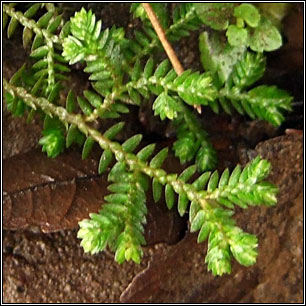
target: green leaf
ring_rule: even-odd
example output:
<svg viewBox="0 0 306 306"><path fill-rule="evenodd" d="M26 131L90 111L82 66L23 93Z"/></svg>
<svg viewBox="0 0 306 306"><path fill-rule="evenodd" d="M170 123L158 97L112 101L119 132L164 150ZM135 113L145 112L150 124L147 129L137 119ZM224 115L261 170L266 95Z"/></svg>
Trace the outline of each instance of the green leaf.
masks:
<svg viewBox="0 0 306 306"><path fill-rule="evenodd" d="M109 37L109 30L108 27L105 31L104 30L101 38L99 42L100 49L103 49L104 48Z"/></svg>
<svg viewBox="0 0 306 306"><path fill-rule="evenodd" d="M247 45L248 41L248 33L246 29L242 28L240 28L234 25L230 25L227 30L226 35L228 39L229 44L235 47L237 47L243 45Z"/></svg>
<svg viewBox="0 0 306 306"><path fill-rule="evenodd" d="M3 30L4 30L7 24L9 18L7 14L3 11Z"/></svg>
<svg viewBox="0 0 306 306"><path fill-rule="evenodd" d="M276 27L267 19L262 19L262 20L259 25L251 34L249 40L250 47L253 51L258 52L269 51L273 51L279 49L282 45L282 38L280 33Z"/></svg>
<svg viewBox="0 0 306 306"><path fill-rule="evenodd" d="M108 180L114 182L122 182L124 178L126 175L126 165L124 162L120 161L114 165L108 175Z"/></svg>
<svg viewBox="0 0 306 306"><path fill-rule="evenodd" d="M191 202L191 203L189 211L189 221L191 225L194 219L197 214L201 209L200 205L196 202Z"/></svg>
<svg viewBox="0 0 306 306"><path fill-rule="evenodd" d="M204 222L198 235L197 242L200 243L206 240L210 231L210 224L208 222Z"/></svg>
<svg viewBox="0 0 306 306"><path fill-rule="evenodd" d="M93 107L98 108L101 106L102 102L102 98L98 95L91 91L85 90L83 93L86 98L90 103Z"/></svg>
<svg viewBox="0 0 306 306"><path fill-rule="evenodd" d="M59 80L57 83L53 85L51 90L49 94L47 99L48 99L49 102L56 104L59 103L55 100L58 100L59 96L59 93L62 88L61 82Z"/></svg>
<svg viewBox="0 0 306 306"><path fill-rule="evenodd" d="M205 212L202 210L200 210L195 216L192 221L191 223L190 232L195 232L199 230L202 226L205 220Z"/></svg>
<svg viewBox="0 0 306 306"><path fill-rule="evenodd" d="M231 237L230 242L230 248L232 253L234 257L241 265L248 266L252 265L256 262L258 241L255 235L252 235L244 232L240 229L236 227L234 227L234 229L227 234Z"/></svg>
<svg viewBox="0 0 306 306"><path fill-rule="evenodd" d="M209 246L214 242L214 236L213 232L210 232L209 237L209 244L208 251L206 256L205 261L208 265L208 271L212 271L213 275L217 276L221 276L226 273L228 274L231 273L231 260L229 247L225 244L224 247L218 238L218 244L217 244L213 247Z"/></svg>
<svg viewBox="0 0 306 306"><path fill-rule="evenodd" d="M131 186L129 183L121 182L123 183L116 183L112 184L107 187L108 190L114 193L126 193L130 190Z"/></svg>
<svg viewBox="0 0 306 306"><path fill-rule="evenodd" d="M77 99L79 105L83 113L87 116L91 115L92 113L92 109L89 103L83 98L78 96Z"/></svg>
<svg viewBox="0 0 306 306"><path fill-rule="evenodd" d="M35 50L31 52L30 56L34 58L41 58L47 55L49 51L49 50L48 46L44 45L44 46L39 47L35 49Z"/></svg>
<svg viewBox="0 0 306 306"><path fill-rule="evenodd" d="M109 71L105 70L99 71L99 70L97 71L95 73L95 71L90 75L89 80L94 81L102 81L98 83L100 84L98 85L105 85L106 81L107 80L109 79L111 74L110 73ZM96 65L92 65L90 66L85 68L84 70L85 72L89 72L93 71L93 70L98 68L98 66ZM105 86L106 88L110 86ZM88 68L90 69L87 69Z"/></svg>
<svg viewBox="0 0 306 306"><path fill-rule="evenodd" d="M108 138L109 140L113 140L116 136L123 128L125 124L124 122L120 122L116 124L111 127L106 131L104 133L104 137Z"/></svg>
<svg viewBox="0 0 306 306"><path fill-rule="evenodd" d="M151 41L147 38L148 37L141 32L136 30L135 30L134 34L136 39L139 43L141 45L144 47L145 47L149 46L150 42Z"/></svg>
<svg viewBox="0 0 306 306"><path fill-rule="evenodd" d="M139 91L134 90L136 89L130 88L128 91L129 95L134 103L137 105L140 105L141 103L141 97L138 92Z"/></svg>
<svg viewBox="0 0 306 306"><path fill-rule="evenodd" d="M71 124L68 130L66 138L66 147L68 148L73 144L71 143L76 142L80 145L82 145L85 140L85 136L81 133L75 125Z"/></svg>
<svg viewBox="0 0 306 306"><path fill-rule="evenodd" d="M225 198L219 197L218 196L217 202L223 205L228 208L232 209L234 208L234 204L229 200Z"/></svg>
<svg viewBox="0 0 306 306"><path fill-rule="evenodd" d="M113 158L113 156L112 152L108 149L106 149L101 156L99 163L98 170L99 175L103 174L106 170L111 162L112 162Z"/></svg>
<svg viewBox="0 0 306 306"><path fill-rule="evenodd" d="M153 72L154 65L154 61L152 57L150 57L148 61L147 61L144 69L143 76L146 80L147 79L152 76Z"/></svg>
<svg viewBox="0 0 306 306"><path fill-rule="evenodd" d="M25 17L28 18L32 18L36 13L38 11L42 4L40 3L36 3L32 5L31 6L28 10L27 8L27 10L24 14Z"/></svg>
<svg viewBox="0 0 306 306"><path fill-rule="evenodd" d="M36 34L33 41L31 49L31 51L33 51L42 45L44 40L42 36L43 35L37 34Z"/></svg>
<svg viewBox="0 0 306 306"><path fill-rule="evenodd" d="M76 107L76 100L75 95L72 90L70 90L67 96L66 103L66 109L68 113L73 113L75 111Z"/></svg>
<svg viewBox="0 0 306 306"><path fill-rule="evenodd" d="M63 124L59 119L55 117L51 117L47 115L46 115L44 119L44 129L47 130L54 130L52 129L64 130L64 128Z"/></svg>
<svg viewBox="0 0 306 306"><path fill-rule="evenodd" d="M159 115L162 121L166 118L173 120L176 116L177 118L177 111L179 110L179 106L176 100L170 96L165 92L163 92L155 100L153 105L154 115Z"/></svg>
<svg viewBox="0 0 306 306"><path fill-rule="evenodd" d="M217 187L219 178L218 170L214 171L210 178L209 183L208 181L207 191L210 192L214 191Z"/></svg>
<svg viewBox="0 0 306 306"><path fill-rule="evenodd" d="M235 65L242 57L246 49L245 45L234 47L227 43L223 42L220 33L214 33L209 35L208 32L203 32L199 38L199 46L201 54L201 61L203 66L206 71L210 71L213 75L217 75L220 83L220 86L226 82L231 74Z"/></svg>
<svg viewBox="0 0 306 306"><path fill-rule="evenodd" d="M142 135L140 134L138 134L131 137L122 144L122 148L124 151L129 153L134 151L141 141L142 139Z"/></svg>
<svg viewBox="0 0 306 306"><path fill-rule="evenodd" d="M277 86L270 86L262 85L254 88L248 92L247 98L250 103L258 104L259 102L263 110L263 114L260 118L264 119L272 123L273 125L278 126L281 124L284 119L283 115L282 115L281 111L286 110L291 110L291 104L292 98L289 93L276 87Z"/></svg>
<svg viewBox="0 0 306 306"><path fill-rule="evenodd" d="M242 88L252 85L254 83L262 77L265 71L266 65L266 60L264 56L260 53L255 54L250 52L246 52L243 58L236 63L233 70L232 77L233 81L237 87Z"/></svg>
<svg viewBox="0 0 306 306"><path fill-rule="evenodd" d="M54 33L59 27L62 20L62 15L58 15L48 26L47 29L49 33Z"/></svg>
<svg viewBox="0 0 306 306"><path fill-rule="evenodd" d="M83 148L82 154L82 158L83 160L87 158L90 153L95 142L94 138L88 137L85 142Z"/></svg>
<svg viewBox="0 0 306 306"><path fill-rule="evenodd" d="M46 13L37 21L37 26L40 28L46 28L49 22L53 15L53 11L52 13L51 11Z"/></svg>
<svg viewBox="0 0 306 306"><path fill-rule="evenodd" d="M173 208L175 198L174 197L174 192L173 188L170 184L166 184L165 191L165 198L167 206L169 210Z"/></svg>
<svg viewBox="0 0 306 306"><path fill-rule="evenodd" d="M54 158L60 154L62 151L63 153L64 147L65 139L61 130L57 129L47 129L49 130L44 130L43 133L44 137L43 137L39 140L39 144L42 145L42 151L47 153L48 157Z"/></svg>
<svg viewBox="0 0 306 306"><path fill-rule="evenodd" d="M14 17L12 18L11 19L8 26L7 33L8 38L12 38L11 37L14 33L18 24L18 22Z"/></svg>
<svg viewBox="0 0 306 306"><path fill-rule="evenodd" d="M196 12L201 21L206 25L210 26L212 29L217 30L226 30L229 24L229 21L233 13L235 7L233 3L195 3L192 5L194 5Z"/></svg>
<svg viewBox="0 0 306 306"><path fill-rule="evenodd" d="M169 70L170 66L170 63L168 59L164 60L164 61L160 63L155 72L154 75L157 79L164 77Z"/></svg>
<svg viewBox="0 0 306 306"><path fill-rule="evenodd" d="M179 158L180 159L180 163L185 163L193 159L200 145L199 140L198 142L195 138L195 134L189 131L185 131L181 134L182 133L178 133L177 137L178 139L173 145L173 149L175 153L175 156Z"/></svg>
<svg viewBox="0 0 306 306"><path fill-rule="evenodd" d="M148 159L153 153L155 149L156 144L151 144L149 145L148 145L142 149L137 153L137 156L141 161L146 162Z"/></svg>
<svg viewBox="0 0 306 306"><path fill-rule="evenodd" d="M241 173L241 166L239 165L237 165L233 171L229 179L228 186L232 187L236 186L237 182L238 183Z"/></svg>
<svg viewBox="0 0 306 306"><path fill-rule="evenodd" d="M23 42L23 46L25 49L31 44L33 35L33 32L30 28L26 27L25 27L23 31L23 39L22 37Z"/></svg>
<svg viewBox="0 0 306 306"><path fill-rule="evenodd" d="M150 162L150 167L155 168L160 168L162 165L165 159L167 158L168 154L168 148L164 148L158 153L154 156Z"/></svg>
<svg viewBox="0 0 306 306"><path fill-rule="evenodd" d="M196 170L196 165L191 165L193 166L190 166L183 171L178 178L184 182L186 182L195 174Z"/></svg>
<svg viewBox="0 0 306 306"><path fill-rule="evenodd" d="M61 30L59 35L60 39L64 40L70 33L70 26L71 22L69 21L65 23Z"/></svg>
<svg viewBox="0 0 306 306"><path fill-rule="evenodd" d="M224 172L223 172L219 181L218 188L220 188L224 187L228 184L229 176L229 172L228 167L225 171L224 169Z"/></svg>
<svg viewBox="0 0 306 306"><path fill-rule="evenodd" d="M116 194L110 194L104 197L105 201L110 202L108 203L112 203L115 205L108 205L108 208L110 208L113 210L117 209L116 210L116 212L124 213L125 212L127 208L125 206L116 204L125 204L129 199L129 198L128 194L114 193Z"/></svg>
<svg viewBox="0 0 306 306"><path fill-rule="evenodd" d="M217 162L216 152L210 143L206 142L202 145L197 153L196 158L196 163L197 167L201 172L214 169L216 168Z"/></svg>
<svg viewBox="0 0 306 306"><path fill-rule="evenodd" d="M162 185L154 178L152 182L153 200L154 198L155 203L159 201L162 193Z"/></svg>
<svg viewBox="0 0 306 306"><path fill-rule="evenodd" d="M246 3L244 3L235 8L234 12L234 16L238 18L242 18L250 27L256 27L259 25L260 17L259 11L257 9L254 5Z"/></svg>
<svg viewBox="0 0 306 306"><path fill-rule="evenodd" d="M141 64L139 60L137 60L134 66L131 77L132 81L137 81L140 77L142 69Z"/></svg>
<svg viewBox="0 0 306 306"><path fill-rule="evenodd" d="M211 175L211 172L206 172L204 173L191 184L198 190L198 191L204 188L208 181Z"/></svg>
<svg viewBox="0 0 306 306"><path fill-rule="evenodd" d="M118 248L116 251L115 256L115 261L119 263L120 264L122 264L125 260L125 249L124 247L120 247L122 248Z"/></svg>
<svg viewBox="0 0 306 306"><path fill-rule="evenodd" d="M124 113L124 114L129 113L129 109L126 105L119 103L116 103L112 104L112 109L117 112Z"/></svg>
<svg viewBox="0 0 306 306"><path fill-rule="evenodd" d="M186 80L192 73L193 72L189 69L190 70L185 70L182 74L175 79L174 84L174 85L178 87L179 86L183 84Z"/></svg>
<svg viewBox="0 0 306 306"><path fill-rule="evenodd" d="M181 217L185 214L189 201L188 197L186 193L181 193L179 194L178 205L178 211Z"/></svg>
<svg viewBox="0 0 306 306"><path fill-rule="evenodd" d="M23 64L14 74L11 78L9 82L11 84L16 85L17 83L20 79L24 73L25 72L26 64Z"/></svg>

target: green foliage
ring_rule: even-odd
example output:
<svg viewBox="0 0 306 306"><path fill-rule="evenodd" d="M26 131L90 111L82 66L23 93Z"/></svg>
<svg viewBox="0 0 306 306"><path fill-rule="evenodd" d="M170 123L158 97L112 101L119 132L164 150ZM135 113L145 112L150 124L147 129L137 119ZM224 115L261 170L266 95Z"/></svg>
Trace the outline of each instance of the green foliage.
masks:
<svg viewBox="0 0 306 306"><path fill-rule="evenodd" d="M63 152L64 147L65 139L63 135L59 130L55 129L47 129L49 130L44 130L43 133L44 137L43 137L39 140L39 144L43 146L42 151L47 153L48 157L54 158Z"/></svg>
<svg viewBox="0 0 306 306"><path fill-rule="evenodd" d="M146 64L143 73L140 74L140 78L136 81L129 82L127 85L128 88L132 88L137 91L145 97L148 92L152 92L154 94L159 96L156 107L158 108L157 114L161 114L162 120L166 117L172 119L176 117L176 112L180 111L179 103L177 103L175 99L170 99L168 93L179 97L188 104L193 105L210 105L213 109L214 105L213 102L217 95L216 89L213 87L211 75L207 73L200 74L199 72L192 72L191 70L187 70L179 76L177 76L174 70L170 68L169 60L165 60L154 70L153 61L150 57Z"/></svg>
<svg viewBox="0 0 306 306"><path fill-rule="evenodd" d="M194 3L198 16L204 24L210 26L212 29L217 30L224 30L228 27L231 15L232 15L234 7L234 4L230 3Z"/></svg>
<svg viewBox="0 0 306 306"><path fill-rule="evenodd" d="M281 47L282 43L281 35L277 27L273 25L272 21L264 16L262 16L260 12L253 4L243 3L239 5L231 3L194 3L194 6L199 17L204 24L212 28L212 29L221 31L226 30L226 35L229 44L233 47L250 47L251 50L256 52L273 51ZM235 19L236 23L232 24Z"/></svg>
<svg viewBox="0 0 306 306"><path fill-rule="evenodd" d="M254 54L255 53L245 52L244 57L235 64L231 76L232 80L236 87L243 89L250 86L260 79L263 75L265 71L266 65L266 59L260 53Z"/></svg>
<svg viewBox="0 0 306 306"><path fill-rule="evenodd" d="M247 45L248 37L248 32L246 29L242 28L240 28L234 25L230 25L227 30L226 35L228 39L229 44L234 47L242 46Z"/></svg>
<svg viewBox="0 0 306 306"><path fill-rule="evenodd" d="M123 59L120 52L120 47L117 42L124 33L122 29L111 28L101 32L102 25L102 21L100 20L96 22L96 18L92 11L87 12L84 8L79 12L77 12L70 22L70 31L72 35L68 35L64 40L63 45L63 55L70 65L85 60L87 64L87 66L84 71L90 73L91 73L89 80L96 81L93 86L95 90L104 96L112 92L113 83L122 83L122 63Z"/></svg>
<svg viewBox="0 0 306 306"><path fill-rule="evenodd" d="M154 114L160 116L161 120L163 120L166 118L172 120L177 117L177 111L179 108L177 101L166 93L165 91L158 96L153 105Z"/></svg>
<svg viewBox="0 0 306 306"><path fill-rule="evenodd" d="M98 214L90 213L90 219L85 219L79 223L80 227L78 234L78 238L82 239L81 244L85 252L89 252L92 254L102 251L108 246L113 251L115 251L115 259L118 263L122 263L126 260L132 260L139 264L143 253L141 246L145 244L143 223L146 224L146 217L147 209L145 204L146 198L144 189L141 182L137 176L137 173L132 173L127 170L124 162L117 162L109 173L109 181L113 183L107 187L112 193L104 198L106 202L102 207Z"/></svg>
<svg viewBox="0 0 306 306"><path fill-rule="evenodd" d="M243 45L235 47L223 42L219 33L215 32L211 35L208 34L208 32L202 32L199 37L199 46L201 54L201 61L203 66L206 71L210 71L214 77L216 83L221 86L227 81L229 77L232 72L234 66L242 57L246 49Z"/></svg>
<svg viewBox="0 0 306 306"><path fill-rule="evenodd" d="M237 166L230 176L228 170L224 171L220 179L217 171L210 175L203 175L203 181L205 185L208 180L206 200L204 206L194 201L191 205L189 214L191 226L190 228L191 232L199 231L198 238L198 243L203 242L208 236L208 249L205 261L208 265L208 269L215 275L220 275L231 272L231 257L233 256L241 265L250 266L256 262L257 252L257 240L256 236L243 232L240 228L236 226L234 220L230 218L233 214L233 210L223 209L215 204L218 203L230 209L236 204L246 209L248 203L255 206L259 202L269 206L276 204L276 197L277 189L272 185L261 180L266 178L270 170L270 166L268 162L257 157L241 171L241 167ZM234 194L228 194L224 192L228 187Z"/></svg>
<svg viewBox="0 0 306 306"><path fill-rule="evenodd" d="M8 27L8 37L12 37L19 23L23 26L23 44L24 48L31 48L29 63L22 66L14 75L10 80L11 84L24 87L32 94L36 96L48 98L49 102L58 103L59 93L62 88L62 81L67 79L65 74L71 70L65 64L64 58L59 54L61 51L61 45L54 43L58 41L58 37L53 34L61 30L63 21L59 11L52 6L38 3L32 5L23 13L14 10L14 6L10 4L4 7L3 13L8 21L10 16L11 18ZM43 146L43 151L47 152L48 156L55 157L63 150L63 132L54 130L43 130L44 137L40 141ZM12 96L8 98L8 107L15 116L21 116L28 108L21 99ZM31 19L44 9L48 10L36 21ZM33 109L28 118L29 121L34 115L35 111Z"/></svg>
<svg viewBox="0 0 306 306"><path fill-rule="evenodd" d="M167 3L153 3L155 2L151 3L151 6L159 20L163 28L163 29L167 29L169 26L169 16L167 10ZM133 14L134 18L139 18L143 21L142 22L146 23L146 26L151 26L147 15L141 3L132 3L131 6L130 10Z"/></svg>
<svg viewBox="0 0 306 306"><path fill-rule="evenodd" d="M9 82L4 80L5 97L8 109L17 117L29 112L29 120L38 112L44 120L43 136L39 142L49 157L55 157L75 143L82 148L82 159L87 158L96 142L102 150L98 166L98 174L108 173L109 192L99 213L90 213L90 219L81 221L78 236L85 251L93 254L108 248L115 253L115 260L120 263L131 260L139 264L143 254L141 246L145 245L144 228L146 221L146 194L151 180L154 201L158 202L164 193L167 208L172 209L176 204L180 215L189 214L190 232L198 232L198 243L208 240L208 251L205 261L214 275L230 273L232 256L245 267L255 263L257 254L257 238L237 227L233 218L235 205L245 209L251 205L276 205L277 188L265 181L270 171L270 163L258 157L252 161L243 169L238 165L231 174L227 168L221 175L215 170L217 163L216 153L198 119L190 106L209 106L217 114L221 108L230 115L235 108L241 115L246 114L253 119L263 119L277 126L284 120L283 111L290 110L291 98L288 93L274 86L263 85L252 87L263 76L265 69L265 58L262 53L279 47L279 34L252 4L207 3L203 4L184 3L175 5L171 17L167 13L169 6L164 3L153 3L153 8L159 17L169 41L174 42L200 28L202 22L219 32L209 33L204 31L200 36L201 59L206 73L187 70L178 77L167 59L157 64L153 56L160 43L141 5L137 3L131 5L131 12L143 21L143 31L135 30L133 38L126 38L124 29L115 27L102 29L102 20L97 21L93 12L82 9L66 22L62 18L61 12L52 4L33 4L23 13L15 10L16 4L4 4L3 27L7 26L8 36L12 36L19 23L23 26L23 43L25 48L31 47L29 60L13 76ZM121 143L115 141L124 126L123 122L116 123L103 133L98 129L99 121L117 118L130 111L127 105L140 105L154 97L153 108L155 116L172 121L177 138L173 146L174 153L181 163L192 163L181 173L167 173L162 167L167 158L169 149L165 147L155 154L155 144L150 144L135 153L142 139L142 134L135 135ZM68 95L63 81L69 70L67 64L83 63L91 85L81 96L77 96L70 90ZM67 101L59 99L64 93ZM248 46L255 52L247 51ZM229 41L224 41L225 34Z"/></svg>
<svg viewBox="0 0 306 306"><path fill-rule="evenodd" d="M5 90L23 99L28 106L35 108L39 107L46 112L57 116L65 124L75 124L80 131L97 142L104 151L100 160L99 169L105 170L114 157L118 161L109 173L108 180L116 184L109 189L114 193L104 198L107 202L98 214L90 214L91 219L80 222L80 229L78 237L82 239L82 245L86 251L94 253L104 249L107 245L116 252L114 259L120 263L131 259L138 263L142 255L140 246L145 243L143 236L143 225L145 221L146 208L145 203L145 194L147 190L147 177L152 178L152 184L154 199L158 200L164 187L167 206L173 208L175 201L175 194L179 195L178 209L180 214L184 214L190 201L189 217L192 231L200 230L198 241L203 241L209 234L209 243L206 261L210 270L216 275L230 272L230 259L232 254L242 264L247 266L255 262L257 241L252 235L247 234L236 228L234 220L230 218L234 213L232 209L235 204L243 208L249 205L275 205L277 188L264 180L268 176L270 169L269 162L258 157L247 165L243 170L238 165L230 176L228 169L224 171L220 179L217 170L213 174L206 172L191 183L187 183L195 173L196 166L192 166L186 169L180 174L169 174L164 170L160 168L167 156L168 149L164 148L148 162L155 146L149 145L136 154L133 153L141 139L141 135L136 135L127 140L121 145L109 139L115 136L123 127L121 123L112 127L102 135L97 130L90 128L78 114L70 114L62 107L54 105L44 98L36 98L21 88L4 81ZM50 154L53 154L54 133L50 132L51 138L50 144L46 139ZM58 123L48 119L48 128L54 126ZM207 185L206 190L202 189Z"/></svg>
<svg viewBox="0 0 306 306"><path fill-rule="evenodd" d="M217 160L216 153L208 138L208 135L198 122L196 117L189 109L185 108L183 113L177 120L173 121L177 131L177 136L178 140L174 143L173 147L175 154L175 156L179 158L181 163L185 163L190 161L195 158L197 167L200 172L215 169L217 164Z"/></svg>
<svg viewBox="0 0 306 306"><path fill-rule="evenodd" d="M250 48L254 51L260 52L267 51L272 51L276 50L280 48L282 44L282 39L281 35L276 27L267 19L262 19L259 25L255 30L251 32L250 36L249 41Z"/></svg>
<svg viewBox="0 0 306 306"><path fill-rule="evenodd" d="M244 3L235 8L234 13L233 15L237 18L240 18L244 20L249 26L254 28L258 26L261 18L259 12L256 7L251 4Z"/></svg>
<svg viewBox="0 0 306 306"><path fill-rule="evenodd" d="M284 121L283 111L291 111L290 105L292 98L288 93L273 86L260 85L248 91L244 90L251 86L263 76L265 69L266 60L262 53L255 53L247 51L243 48L237 47L233 47L228 44L225 45L224 53L222 55L221 50L224 45L221 41L221 37L216 34L209 38L208 32L203 32L200 37L200 43L201 57L204 68L212 72L214 77L215 84L220 88L218 98L221 106L226 113L231 114L232 107L241 115L246 114L253 119L259 118L267 121L276 126L280 125ZM218 112L218 105L214 107ZM221 88L222 84L225 87Z"/></svg>
<svg viewBox="0 0 306 306"><path fill-rule="evenodd" d="M172 13L172 25L167 12L167 6L163 3L150 3L153 9L158 17L161 24L169 41L174 42L189 35L191 31L199 29L201 25L201 22L196 13L193 3L183 3L176 5ZM161 49L161 45L157 35L153 29L143 8L140 3L135 3L131 5L131 11L134 13L134 17L139 17L143 22L143 31L135 30L135 39L125 39L121 40L120 45L128 61L133 64L138 60L146 56L151 56L153 52L156 48Z"/></svg>

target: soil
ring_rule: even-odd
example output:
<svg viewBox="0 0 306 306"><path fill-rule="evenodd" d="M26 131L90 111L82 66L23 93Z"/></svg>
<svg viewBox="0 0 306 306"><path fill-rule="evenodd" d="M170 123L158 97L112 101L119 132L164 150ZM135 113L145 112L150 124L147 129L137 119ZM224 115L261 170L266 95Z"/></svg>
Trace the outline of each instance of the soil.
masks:
<svg viewBox="0 0 306 306"><path fill-rule="evenodd" d="M276 65L266 71L265 82L276 84L294 94L293 112L287 115L285 123L277 129L261 121L251 121L236 115L230 117L223 114L216 116L206 108L201 118L218 153L219 164L217 169L222 170L226 167L232 168L238 163L244 164L258 154L272 163L272 171L268 179L279 187L278 202L275 207L252 207L245 210L237 209L235 217L237 222L245 231L256 234L259 239L259 255L256 264L248 268L243 267L233 261L232 274L220 277L213 277L204 261L208 243L196 244L196 234L180 233L175 240L167 243L154 243L144 248L144 256L140 265L130 262L120 265L114 262L113 253L105 252L94 255L85 254L76 237L77 229L59 231L45 234L36 228L13 230L3 230L3 302L8 303L208 303L303 303L303 134L294 130L290 135L285 135L285 129L303 129L303 73L298 64L295 69L278 69ZM41 135L41 122L36 118L31 124L27 124L25 118L13 118L4 107L3 118L3 155L4 159L38 148L37 142ZM159 138L169 142L173 141L170 127L153 118L149 108L138 111L135 107L127 117L131 123L125 131L129 136L144 129L148 142ZM131 29L138 24L130 17L128 4L88 4L104 22L104 28L114 24ZM17 50L22 48L19 31L11 41L4 39L3 57L4 61L4 77L9 78L24 61L25 54ZM196 33L184 39L177 48L178 55L185 68L200 69ZM71 86L77 88L89 86L80 81L82 74L76 67L74 80ZM80 8L81 4L62 4L68 17ZM279 58L283 59L287 55L284 51ZM138 125L134 124L138 119L144 118ZM189 225L184 220L183 230Z"/></svg>

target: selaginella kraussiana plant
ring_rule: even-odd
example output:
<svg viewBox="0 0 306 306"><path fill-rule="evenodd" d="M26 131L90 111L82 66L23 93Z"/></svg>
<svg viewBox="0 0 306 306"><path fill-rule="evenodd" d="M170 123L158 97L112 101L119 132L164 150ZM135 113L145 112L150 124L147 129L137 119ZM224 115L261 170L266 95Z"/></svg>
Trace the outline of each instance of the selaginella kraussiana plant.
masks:
<svg viewBox="0 0 306 306"><path fill-rule="evenodd" d="M256 262L258 242L256 236L245 232L236 225L233 217L235 204L245 209L250 205L276 205L277 188L265 180L270 171L270 163L258 156L243 168L238 164L231 173L227 168L220 176L217 171L213 171L217 164L216 153L191 106L208 106L217 114L221 108L230 115L234 109L242 115L265 120L279 126L284 119L282 112L290 109L291 98L288 93L274 86L251 86L261 78L265 70L265 58L262 52L273 50L281 46L281 37L275 26L266 41L271 42L263 46L257 41L270 21L262 15L255 6L248 4L208 3L201 4L185 3L176 5L170 18L166 3L152 4L169 40L173 43L206 25L215 31L204 31L200 36L201 57L205 72L186 70L179 77L171 67L168 59L156 64L153 53L162 48L141 4L131 4L131 10L135 18L141 17L143 29L134 31L134 38L127 38L124 29L115 27L102 29L102 21L97 19L93 13L83 8L67 21L63 20L60 8L51 3L35 3L22 12L17 9L16 4L3 4L3 24L10 38L19 23L23 28L23 43L25 48L31 48L29 59L14 75L9 81L3 79L4 91L8 109L17 117L27 113L29 121L37 112L44 118L43 136L39 142L49 157L55 157L76 142L83 147L82 158L86 158L90 152L94 143L98 143L102 150L98 172L102 174L107 171L111 194L104 198L105 202L99 212L90 214L90 219L81 221L78 236L85 251L94 254L108 247L115 252L115 260L120 263L130 259L139 264L143 253L141 246L145 245L144 228L146 221L146 194L151 180L154 200L158 201L164 191L167 206L171 210L175 204L175 193L178 197L177 209L182 217L188 210L191 232L198 232L198 243L208 240L208 249L205 261L214 275L230 273L232 255L241 265L250 266ZM135 153L143 135L138 134L120 144L114 140L116 136L122 129L125 123L119 122L103 133L93 127L92 122L117 118L129 111L129 105L139 105L154 96L153 111L163 120L171 120L177 132L177 139L173 146L174 153L182 163L195 162L179 174L166 172L162 167L168 153L167 147L154 154L155 144L150 144ZM67 96L65 108L59 104L59 95L65 89L63 81L69 78L69 66L79 62L84 64L92 88L78 97L70 90ZM190 181L198 171L198 177ZM207 20L207 11L212 15Z"/></svg>

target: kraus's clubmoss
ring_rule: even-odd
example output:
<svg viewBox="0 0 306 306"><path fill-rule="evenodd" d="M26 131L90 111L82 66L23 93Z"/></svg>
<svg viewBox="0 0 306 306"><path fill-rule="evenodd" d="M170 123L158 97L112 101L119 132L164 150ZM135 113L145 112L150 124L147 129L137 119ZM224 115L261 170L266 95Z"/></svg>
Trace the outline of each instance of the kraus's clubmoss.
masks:
<svg viewBox="0 0 306 306"><path fill-rule="evenodd" d="M13 4L3 4L3 21L10 38L19 24L23 25L23 42L25 47L31 47L29 64L22 66L8 82L4 79L4 88L9 109L12 113L19 116L28 111L30 119L36 111L44 116L44 136L40 142L49 157L55 157L75 142L83 147L82 158L86 158L96 141L102 150L98 171L101 175L108 170L109 189L112 193L105 197L105 202L99 212L90 214L90 219L81 221L78 236L85 251L94 254L108 247L115 252L115 260L120 263L130 259L139 263L143 254L141 246L145 245L144 228L146 221L146 194L151 180L155 202L159 200L163 191L168 209L174 208L176 193L178 197L177 208L182 217L188 210L191 232L199 231L198 242L202 242L208 238L208 252L205 260L214 275L230 273L232 256L241 264L247 266L255 264L257 253L257 236L243 232L234 222L234 204L246 209L250 205L276 205L277 188L264 180L270 172L270 162L257 157L243 169L238 164L231 174L227 168L220 177L217 171L211 172L217 165L216 152L189 105L210 106L217 114L221 108L230 115L235 108L240 113L278 125L283 121L282 110L290 110L291 98L288 93L273 86L262 85L249 89L265 72L265 59L260 50L249 51L247 42L241 46L235 46L236 40L229 37L232 31L229 27L232 19L237 16L237 27L247 31L244 21L251 27L259 27L262 19L254 6L246 5L226 6L230 13L228 20L222 20L222 31L227 30L228 42L221 41L224 32L216 32L213 36L204 31L200 37L200 47L203 65L207 72L202 73L187 70L179 77L171 67L168 60L156 64L153 58L153 51L161 45L140 4L132 4L131 11L144 22L143 31L135 31L135 39L127 39L123 28L102 29L102 21L97 21L93 13L83 8L68 21L64 21L59 8L51 4L36 3L23 13L16 11ZM180 174L170 174L161 168L168 155L168 147L154 154L155 144L150 144L135 154L143 135L135 135L121 144L114 141L115 136L122 130L124 123L117 123L102 134L91 126L92 121L116 118L129 111L129 105L139 105L152 96L156 96L152 109L160 118L172 121L177 130L177 139L173 147L176 156L184 163L195 160L195 164L188 167ZM165 3L153 5L170 41L174 42L200 28L202 23L201 11L211 4L177 4L170 19ZM69 77L69 66L79 62L83 62L93 89L83 91L83 96L76 97L72 91L66 96L66 108L58 105L59 95L63 88L63 80ZM31 19L41 10L47 10L38 20ZM190 182L197 170L201 176ZM222 4L218 4L213 14L217 14ZM115 165L108 169L114 160Z"/></svg>

